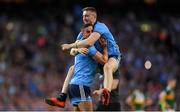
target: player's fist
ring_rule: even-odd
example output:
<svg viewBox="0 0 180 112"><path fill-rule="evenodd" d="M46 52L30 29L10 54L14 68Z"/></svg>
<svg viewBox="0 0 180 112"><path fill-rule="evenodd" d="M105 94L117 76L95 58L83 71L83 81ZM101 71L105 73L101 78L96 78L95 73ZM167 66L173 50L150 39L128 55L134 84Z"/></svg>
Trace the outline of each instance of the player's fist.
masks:
<svg viewBox="0 0 180 112"><path fill-rule="evenodd" d="M103 89L98 89L100 90L94 90L93 93L94 96L97 96L102 94Z"/></svg>
<svg viewBox="0 0 180 112"><path fill-rule="evenodd" d="M78 52L84 55L87 55L88 53L88 49L86 48L78 48Z"/></svg>
<svg viewBox="0 0 180 112"><path fill-rule="evenodd" d="M62 50L67 50L71 48L71 45L69 44L62 44L61 46Z"/></svg>

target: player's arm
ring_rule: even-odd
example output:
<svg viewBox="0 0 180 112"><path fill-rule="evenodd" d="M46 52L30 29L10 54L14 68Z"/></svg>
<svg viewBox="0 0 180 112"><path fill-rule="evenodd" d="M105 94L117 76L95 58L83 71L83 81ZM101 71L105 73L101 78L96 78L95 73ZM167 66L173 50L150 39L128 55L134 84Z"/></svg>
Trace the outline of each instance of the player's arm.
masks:
<svg viewBox="0 0 180 112"><path fill-rule="evenodd" d="M165 101L166 92L164 91L163 90L160 94L159 99L161 101Z"/></svg>
<svg viewBox="0 0 180 112"><path fill-rule="evenodd" d="M145 102L145 106L148 106L152 104L153 103L151 98L149 97L147 97Z"/></svg>
<svg viewBox="0 0 180 112"><path fill-rule="evenodd" d="M132 97L132 95L131 95L127 97L126 102L128 105L133 106Z"/></svg>
<svg viewBox="0 0 180 112"><path fill-rule="evenodd" d="M104 51L103 49L103 54L102 54L99 52L96 53L93 57L94 60L103 65L106 63L107 63L108 59L107 47Z"/></svg>
<svg viewBox="0 0 180 112"><path fill-rule="evenodd" d="M100 40L100 38L102 35L103 34L107 31L107 28L103 25L95 25L93 30L93 34L92 32L91 34L87 39L80 41L75 44L76 47L81 47L79 48L84 47L89 47L93 45L99 38Z"/></svg>
<svg viewBox="0 0 180 112"><path fill-rule="evenodd" d="M165 100L166 92L164 91L162 91L159 96L159 102L161 109L161 110L165 110L166 108L166 104Z"/></svg>
<svg viewBox="0 0 180 112"><path fill-rule="evenodd" d="M101 52L96 52L96 53L93 57L94 60L103 65L106 63L107 63L108 59L108 55L107 42L104 38L100 38L99 41L101 45L101 46L103 49L103 54L99 53Z"/></svg>
<svg viewBox="0 0 180 112"><path fill-rule="evenodd" d="M88 38L81 41L74 43L78 45L75 46L80 48L83 47L89 47L93 45L99 38L100 40L100 35L101 37L100 33L96 32L95 32L91 33L91 34Z"/></svg>
<svg viewBox="0 0 180 112"><path fill-rule="evenodd" d="M70 51L70 55L73 56L75 56L78 52L78 48L72 48ZM81 40L79 40L74 41L77 42Z"/></svg>
<svg viewBox="0 0 180 112"><path fill-rule="evenodd" d="M70 52L70 55L74 56L78 54L79 53L84 54L82 55L86 55L88 53L88 49L86 48L72 48ZM76 40L76 42L80 41L81 40Z"/></svg>
<svg viewBox="0 0 180 112"><path fill-rule="evenodd" d="M71 57L72 56L75 56L78 52L78 48L72 48L70 52Z"/></svg>
<svg viewBox="0 0 180 112"><path fill-rule="evenodd" d="M88 49L86 48L72 48L70 52L70 55L74 56L78 54L79 53L83 54L84 55L88 54Z"/></svg>
<svg viewBox="0 0 180 112"><path fill-rule="evenodd" d="M61 45L62 49L63 50L67 50L72 48L76 48L89 47L93 45L100 37L101 36L100 33L96 32L92 32L94 33L90 33L92 34L86 39L76 42L69 44L63 44Z"/></svg>

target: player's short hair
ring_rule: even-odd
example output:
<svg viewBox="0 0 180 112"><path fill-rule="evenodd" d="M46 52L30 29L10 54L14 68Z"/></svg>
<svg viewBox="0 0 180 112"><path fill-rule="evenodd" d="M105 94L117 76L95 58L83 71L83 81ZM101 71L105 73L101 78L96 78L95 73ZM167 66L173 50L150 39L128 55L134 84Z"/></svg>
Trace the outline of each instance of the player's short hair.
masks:
<svg viewBox="0 0 180 112"><path fill-rule="evenodd" d="M167 80L169 81L176 80L176 77L174 76L169 76Z"/></svg>
<svg viewBox="0 0 180 112"><path fill-rule="evenodd" d="M94 27L92 26L94 25L87 23L89 24L83 24L81 28L82 29L86 28L90 26Z"/></svg>
<svg viewBox="0 0 180 112"><path fill-rule="evenodd" d="M81 10L83 11L89 11L93 12L97 14L97 12L96 8L92 7L86 7Z"/></svg>

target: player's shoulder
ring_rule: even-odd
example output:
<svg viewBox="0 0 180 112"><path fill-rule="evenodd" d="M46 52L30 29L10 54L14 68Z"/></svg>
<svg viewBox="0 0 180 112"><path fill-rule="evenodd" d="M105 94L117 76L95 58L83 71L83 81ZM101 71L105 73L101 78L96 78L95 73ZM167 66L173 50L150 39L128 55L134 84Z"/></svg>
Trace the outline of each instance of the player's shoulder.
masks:
<svg viewBox="0 0 180 112"><path fill-rule="evenodd" d="M82 32L79 32L78 36L83 36Z"/></svg>
<svg viewBox="0 0 180 112"><path fill-rule="evenodd" d="M98 27L102 27L107 28L107 27L104 23L97 21L96 22L94 26L94 28Z"/></svg>
<svg viewBox="0 0 180 112"><path fill-rule="evenodd" d="M99 25L105 25L106 27L105 23L99 22L101 21L96 21L96 24Z"/></svg>
<svg viewBox="0 0 180 112"><path fill-rule="evenodd" d="M82 40L83 38L82 32L80 32L77 37L77 40Z"/></svg>

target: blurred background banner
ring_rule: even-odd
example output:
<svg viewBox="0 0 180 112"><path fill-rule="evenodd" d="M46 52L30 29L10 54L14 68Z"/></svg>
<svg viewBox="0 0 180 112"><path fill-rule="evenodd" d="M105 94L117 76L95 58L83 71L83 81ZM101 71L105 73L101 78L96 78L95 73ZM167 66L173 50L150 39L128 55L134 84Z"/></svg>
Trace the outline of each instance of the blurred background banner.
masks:
<svg viewBox="0 0 180 112"><path fill-rule="evenodd" d="M123 57L120 68L120 82L119 91L121 102L122 110L132 110L125 101L135 88L143 87L143 92L151 98L153 103L145 108L147 110L158 110L158 98L161 91L166 87L166 83L169 76L175 76L177 79L177 85L179 86L180 71L180 12L180 0L0 0L0 110L73 110L68 100L66 103L66 107L63 109L52 107L44 103L43 99L46 97L56 96L60 91L68 69L74 62L74 57L69 56L67 52L62 52L59 45L63 43L67 43L74 42L80 30L82 23L82 8L88 6L92 6L96 8L98 13L98 20L105 23L108 26L121 50ZM176 101L176 109L180 111L180 87L177 86L175 90ZM93 90L99 87L98 83L94 82Z"/></svg>

